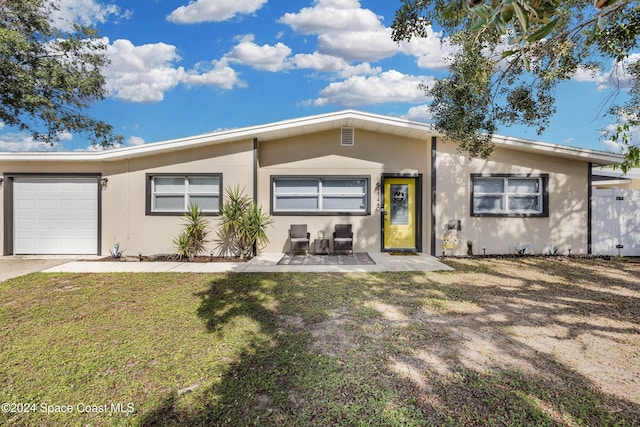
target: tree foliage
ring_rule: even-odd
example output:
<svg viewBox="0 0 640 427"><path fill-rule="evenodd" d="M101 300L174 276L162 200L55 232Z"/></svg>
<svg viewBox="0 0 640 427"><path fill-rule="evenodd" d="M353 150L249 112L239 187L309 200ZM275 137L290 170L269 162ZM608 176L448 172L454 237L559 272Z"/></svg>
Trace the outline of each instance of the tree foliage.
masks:
<svg viewBox="0 0 640 427"><path fill-rule="evenodd" d="M630 100L623 105L612 105L609 113L617 115L623 113L632 126L640 123L639 66L629 55L637 48L640 31L640 8L637 1L621 0L569 0L461 0L450 2L438 0L404 0L395 15L392 38L396 41L409 40L414 37L427 37L429 25L438 25L458 49L451 61L450 75L424 90L432 100L431 108L436 128L450 138L461 141L460 149L471 156L486 157L492 152L491 136L499 125L523 124L536 127L539 134L544 131L555 111L555 92L558 82L572 78L577 71L597 72L613 66L620 71L624 66L631 79Z"/></svg>
<svg viewBox="0 0 640 427"><path fill-rule="evenodd" d="M114 136L112 126L87 115L86 110L92 102L103 99L106 93L102 70L108 63L105 44L94 29L76 24L71 31L63 31L57 28L51 18L58 6L53 0L0 0L0 121L30 134L36 139L51 144L64 132L86 133L93 144L108 146L121 141L121 136Z"/></svg>

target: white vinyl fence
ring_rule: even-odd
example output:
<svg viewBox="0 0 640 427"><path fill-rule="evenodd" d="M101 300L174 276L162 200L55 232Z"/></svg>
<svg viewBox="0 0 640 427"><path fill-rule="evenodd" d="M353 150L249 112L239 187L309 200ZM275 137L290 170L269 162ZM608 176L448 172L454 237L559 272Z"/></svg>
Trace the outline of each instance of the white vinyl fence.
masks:
<svg viewBox="0 0 640 427"><path fill-rule="evenodd" d="M594 255L640 256L640 190L628 190L616 188L593 189L592 234L592 251Z"/></svg>

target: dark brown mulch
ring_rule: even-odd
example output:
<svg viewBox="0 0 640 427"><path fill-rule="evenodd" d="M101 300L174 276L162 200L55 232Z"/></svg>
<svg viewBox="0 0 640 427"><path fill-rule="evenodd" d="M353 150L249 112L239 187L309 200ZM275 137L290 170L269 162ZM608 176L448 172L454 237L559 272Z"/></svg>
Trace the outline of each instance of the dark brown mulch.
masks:
<svg viewBox="0 0 640 427"><path fill-rule="evenodd" d="M241 259L237 257L224 256L197 256L190 259L180 260L174 255L156 255L146 256L125 256L118 258L114 258L110 256L105 257L92 261L119 262L190 262L194 263L227 262L246 262L246 259Z"/></svg>

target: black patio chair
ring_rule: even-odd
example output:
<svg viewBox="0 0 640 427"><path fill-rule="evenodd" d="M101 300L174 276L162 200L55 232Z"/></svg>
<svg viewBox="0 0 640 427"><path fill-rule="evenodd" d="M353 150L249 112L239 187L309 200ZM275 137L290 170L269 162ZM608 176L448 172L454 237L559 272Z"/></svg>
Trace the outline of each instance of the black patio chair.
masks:
<svg viewBox="0 0 640 427"><path fill-rule="evenodd" d="M341 251L351 252L353 256L353 239L352 224L336 224L334 229L333 236L333 249L334 253Z"/></svg>
<svg viewBox="0 0 640 427"><path fill-rule="evenodd" d="M292 254L298 251L304 251L307 255L309 254L310 234L307 230L307 224L294 224L290 226L289 232L290 246L290 251Z"/></svg>

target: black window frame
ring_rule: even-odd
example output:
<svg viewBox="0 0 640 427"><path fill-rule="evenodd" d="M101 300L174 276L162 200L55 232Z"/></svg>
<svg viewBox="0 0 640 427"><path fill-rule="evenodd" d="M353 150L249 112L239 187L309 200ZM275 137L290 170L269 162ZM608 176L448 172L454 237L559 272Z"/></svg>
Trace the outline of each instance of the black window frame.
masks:
<svg viewBox="0 0 640 427"><path fill-rule="evenodd" d="M272 216L367 216L371 214L371 175L272 175L270 178L270 211ZM364 194L365 208L363 211L343 211L319 210L279 211L275 210L275 183L279 180L303 180L365 180L365 194Z"/></svg>
<svg viewBox="0 0 640 427"><path fill-rule="evenodd" d="M470 179L470 217L511 217L515 218L530 217L549 217L549 174L544 173L540 174L516 174L494 173L489 174L483 173L472 173ZM541 183L541 198L542 208L540 212L533 212L529 213L523 212L512 212L508 210L508 200L505 200L506 211L498 212L475 212L474 207L474 184L476 178L492 178L496 179L501 178L505 181L505 194L508 194L508 179L538 179Z"/></svg>
<svg viewBox="0 0 640 427"><path fill-rule="evenodd" d="M203 214L207 216L218 216L223 203L223 178L222 173L165 173L159 172L157 173L146 173L145 206L145 214L148 216L178 216L182 215L186 212L185 210L177 211L154 211L152 208L153 205L152 200L153 196L152 189L152 183L155 178L169 178L184 177L185 179L201 177L206 178L219 178L218 197L218 210L214 212L210 211L203 211Z"/></svg>

